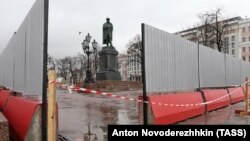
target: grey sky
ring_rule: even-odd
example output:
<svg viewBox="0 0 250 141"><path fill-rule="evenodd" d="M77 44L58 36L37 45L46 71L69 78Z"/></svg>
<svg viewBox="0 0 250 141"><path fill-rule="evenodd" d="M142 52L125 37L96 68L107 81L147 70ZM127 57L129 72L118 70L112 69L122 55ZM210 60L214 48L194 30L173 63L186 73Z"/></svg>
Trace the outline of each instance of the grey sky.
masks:
<svg viewBox="0 0 250 141"><path fill-rule="evenodd" d="M225 17L239 16L243 17L247 16L250 17L250 7L249 9L250 1L248 0L50 0L49 27L49 54L57 58L61 58L68 55L75 55L83 52L81 48L81 43L83 39L88 32L92 35L92 39L95 38L98 43L102 44L102 26L105 21L106 17L110 17L111 21L114 25L113 40L113 44L117 49L120 52L124 51L129 40L130 39L140 32L140 26L142 22L151 25L169 32L175 32L191 26L198 22L197 14L220 7L224 8ZM1 0L0 9L0 53L7 44L12 34L16 31L31 7L35 0ZM80 30L82 34L77 34Z"/></svg>

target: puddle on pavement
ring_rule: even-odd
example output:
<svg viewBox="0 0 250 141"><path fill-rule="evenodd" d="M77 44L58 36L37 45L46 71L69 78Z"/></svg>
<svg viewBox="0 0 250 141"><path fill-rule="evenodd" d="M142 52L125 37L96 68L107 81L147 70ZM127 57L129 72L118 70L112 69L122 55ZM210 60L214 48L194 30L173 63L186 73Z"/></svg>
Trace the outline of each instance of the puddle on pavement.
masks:
<svg viewBox="0 0 250 141"><path fill-rule="evenodd" d="M90 97L79 95L72 95L62 94L58 96L59 108L59 133L67 137L68 137L74 141L107 141L107 134L108 130L107 125L110 124L139 124L138 108L138 104L134 102L109 98L103 99L99 97Z"/></svg>

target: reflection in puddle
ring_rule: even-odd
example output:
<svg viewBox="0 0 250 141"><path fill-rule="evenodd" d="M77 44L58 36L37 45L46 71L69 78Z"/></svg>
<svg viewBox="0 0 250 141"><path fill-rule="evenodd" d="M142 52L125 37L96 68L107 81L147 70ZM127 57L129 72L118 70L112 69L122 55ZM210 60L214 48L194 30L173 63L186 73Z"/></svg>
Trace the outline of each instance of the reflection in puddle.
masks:
<svg viewBox="0 0 250 141"><path fill-rule="evenodd" d="M84 133L83 141L97 141L97 135L93 133L92 134L90 130L90 126L88 123L88 132L86 133Z"/></svg>
<svg viewBox="0 0 250 141"><path fill-rule="evenodd" d="M115 124L139 124L138 108L138 104L134 102L129 101L110 98L91 97L83 95L73 94L72 95L66 94L58 94L59 114L60 119L59 120L59 133L72 139L72 141L107 141L108 125ZM126 96L132 96L136 98L138 94L137 92L132 93L130 92L126 92Z"/></svg>
<svg viewBox="0 0 250 141"><path fill-rule="evenodd" d="M118 119L117 124L124 124L128 123L129 119L128 114L128 110L118 110Z"/></svg>

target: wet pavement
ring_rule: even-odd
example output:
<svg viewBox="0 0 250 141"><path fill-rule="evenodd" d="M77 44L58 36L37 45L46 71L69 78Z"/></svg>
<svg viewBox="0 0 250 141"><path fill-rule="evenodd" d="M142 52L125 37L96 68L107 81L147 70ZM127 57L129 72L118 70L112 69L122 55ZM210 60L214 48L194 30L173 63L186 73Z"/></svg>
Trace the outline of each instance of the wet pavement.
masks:
<svg viewBox="0 0 250 141"><path fill-rule="evenodd" d="M71 94L67 91L61 90L57 90L57 99L59 107L59 134L67 137L73 141L107 141L107 125L110 124L140 124L139 117L139 112L138 103L131 101L123 100L115 98L108 97L91 94L81 94L73 93ZM244 102L241 102L236 104L228 106L224 108L199 116L177 123L181 125L188 124L200 125L211 124L250 124L250 116L246 116L242 117L235 115L234 111L237 109L242 109L245 107ZM139 95L142 95L142 91L123 91L121 92L112 92L112 94L129 97L135 98L137 99Z"/></svg>
<svg viewBox="0 0 250 141"><path fill-rule="evenodd" d="M92 94L81 94L73 93L71 94L67 91L61 90L57 90L57 100L59 108L59 133L68 138L74 141L103 141L107 140L107 124L139 124L138 109L138 104L132 101L123 100L109 97L100 96ZM131 97L136 98L143 93L140 91L128 91L124 92L120 92L112 93L117 95Z"/></svg>

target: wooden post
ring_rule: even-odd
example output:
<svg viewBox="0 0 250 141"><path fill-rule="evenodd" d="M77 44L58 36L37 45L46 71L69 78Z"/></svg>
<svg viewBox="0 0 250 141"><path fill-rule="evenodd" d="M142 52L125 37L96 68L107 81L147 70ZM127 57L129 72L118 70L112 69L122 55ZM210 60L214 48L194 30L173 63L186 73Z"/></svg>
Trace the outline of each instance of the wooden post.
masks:
<svg viewBox="0 0 250 141"><path fill-rule="evenodd" d="M57 139L57 118L56 101L56 84L54 83L49 83L48 86L48 127L48 141L56 141ZM55 70L49 70L48 74L49 80L49 82L57 80L56 79L56 74Z"/></svg>
<svg viewBox="0 0 250 141"><path fill-rule="evenodd" d="M249 80L247 76L246 78L246 82L245 87L246 91L245 96L245 102L246 106L245 104L245 110L235 110L235 114L240 114L240 116L243 116L250 115L249 106L250 106L249 103L249 87L248 89L249 85L249 81L248 83Z"/></svg>

